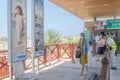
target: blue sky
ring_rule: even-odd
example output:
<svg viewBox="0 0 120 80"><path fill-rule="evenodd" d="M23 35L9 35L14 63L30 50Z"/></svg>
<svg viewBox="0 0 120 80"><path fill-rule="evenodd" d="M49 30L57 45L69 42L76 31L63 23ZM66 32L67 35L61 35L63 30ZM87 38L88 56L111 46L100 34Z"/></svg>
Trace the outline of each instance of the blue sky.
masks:
<svg viewBox="0 0 120 80"><path fill-rule="evenodd" d="M79 35L80 32L82 32L84 25L84 21L81 20L68 12L57 6L51 2L47 0L43 0L45 1L44 12L44 31L46 31L48 29L52 28L64 34L62 35L68 36ZM0 25L1 23L0 29L1 27L0 32L0 37L3 36L7 36L7 0L0 0ZM31 36L31 22L30 24L31 20L31 0L27 0L27 30L28 28L27 32L29 37Z"/></svg>

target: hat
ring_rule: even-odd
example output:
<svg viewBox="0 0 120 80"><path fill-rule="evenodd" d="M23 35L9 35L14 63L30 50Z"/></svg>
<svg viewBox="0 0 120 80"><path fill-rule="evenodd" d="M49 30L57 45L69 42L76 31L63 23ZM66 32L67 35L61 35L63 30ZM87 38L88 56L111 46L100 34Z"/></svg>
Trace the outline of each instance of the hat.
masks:
<svg viewBox="0 0 120 80"><path fill-rule="evenodd" d="M112 32L111 31L110 35L114 35L116 33Z"/></svg>

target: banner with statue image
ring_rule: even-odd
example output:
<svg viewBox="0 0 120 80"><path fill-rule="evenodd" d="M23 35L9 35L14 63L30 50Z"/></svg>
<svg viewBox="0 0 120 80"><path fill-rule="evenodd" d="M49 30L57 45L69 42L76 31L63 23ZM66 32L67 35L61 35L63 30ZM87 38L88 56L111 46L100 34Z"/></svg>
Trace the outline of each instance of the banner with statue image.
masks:
<svg viewBox="0 0 120 80"><path fill-rule="evenodd" d="M34 24L35 28L33 29L35 29L34 33L35 31L35 56L40 56L44 54L44 0L34 0L34 7L35 5L34 9L35 13L34 11Z"/></svg>
<svg viewBox="0 0 120 80"><path fill-rule="evenodd" d="M27 27L26 24L26 10L27 12L26 7L26 3L27 5L26 0L11 0L12 2L11 9L12 7L11 12L11 18L12 22L11 24L12 30L11 28L12 43L12 47L11 45L12 49L12 54L11 52L12 56L12 60L13 62L26 59L26 51L27 45L26 40L27 42L26 33L27 33L26 28Z"/></svg>

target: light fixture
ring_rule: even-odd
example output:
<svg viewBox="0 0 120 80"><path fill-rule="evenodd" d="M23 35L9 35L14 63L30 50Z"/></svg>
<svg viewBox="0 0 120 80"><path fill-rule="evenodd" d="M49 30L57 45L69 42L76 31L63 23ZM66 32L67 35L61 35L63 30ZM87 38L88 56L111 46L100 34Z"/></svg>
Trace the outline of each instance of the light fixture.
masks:
<svg viewBox="0 0 120 80"><path fill-rule="evenodd" d="M86 2L82 0L80 3L84 4Z"/></svg>
<svg viewBox="0 0 120 80"><path fill-rule="evenodd" d="M64 4L64 6L67 6L67 4Z"/></svg>
<svg viewBox="0 0 120 80"><path fill-rule="evenodd" d="M108 6L108 4L103 4L103 6Z"/></svg>
<svg viewBox="0 0 120 80"><path fill-rule="evenodd" d="M70 8L70 10L73 10L73 8Z"/></svg>

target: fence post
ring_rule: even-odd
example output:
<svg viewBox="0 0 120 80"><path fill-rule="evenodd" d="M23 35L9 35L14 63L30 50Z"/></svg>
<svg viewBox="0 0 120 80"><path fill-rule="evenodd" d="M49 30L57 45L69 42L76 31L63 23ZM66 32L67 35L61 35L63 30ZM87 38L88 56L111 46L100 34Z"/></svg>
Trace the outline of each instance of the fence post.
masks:
<svg viewBox="0 0 120 80"><path fill-rule="evenodd" d="M69 45L68 48L69 46L69 51L68 55L71 60L72 58L72 48L71 44L67 44Z"/></svg>
<svg viewBox="0 0 120 80"><path fill-rule="evenodd" d="M61 54L62 48L61 49L62 44L59 44L59 58L61 58Z"/></svg>
<svg viewBox="0 0 120 80"><path fill-rule="evenodd" d="M57 46L57 50L58 58L58 62L60 59L60 55L59 51L60 53L59 48L59 44L55 45Z"/></svg>
<svg viewBox="0 0 120 80"><path fill-rule="evenodd" d="M24 69L26 70L27 69L26 66L26 61L25 60L21 61L23 62Z"/></svg>
<svg viewBox="0 0 120 80"><path fill-rule="evenodd" d="M73 42L71 46L72 52L72 60L74 63L74 46Z"/></svg>
<svg viewBox="0 0 120 80"><path fill-rule="evenodd" d="M45 46L44 53L44 66L46 66L46 48Z"/></svg>

